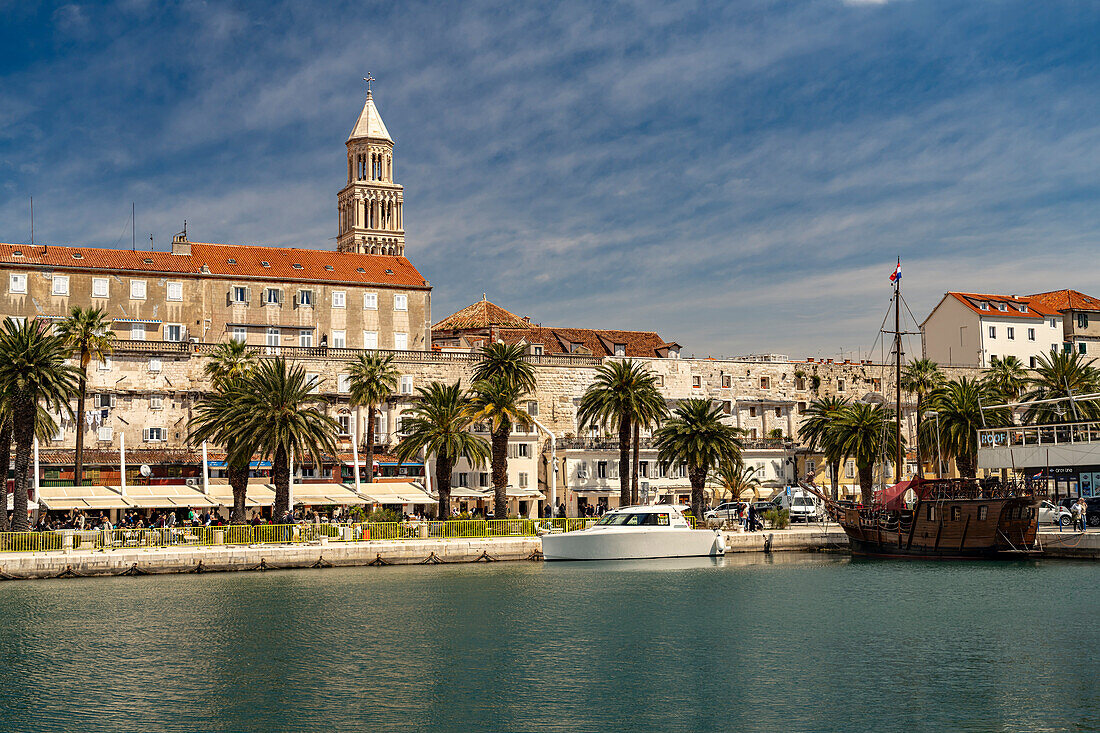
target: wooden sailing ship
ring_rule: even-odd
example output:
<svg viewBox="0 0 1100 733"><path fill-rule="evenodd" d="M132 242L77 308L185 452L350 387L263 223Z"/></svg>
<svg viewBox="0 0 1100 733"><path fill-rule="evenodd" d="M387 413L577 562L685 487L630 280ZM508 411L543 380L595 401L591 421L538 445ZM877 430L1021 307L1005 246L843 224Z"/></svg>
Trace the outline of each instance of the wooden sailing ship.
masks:
<svg viewBox="0 0 1100 733"><path fill-rule="evenodd" d="M827 510L846 532L853 554L882 557L941 558L992 558L1033 554L1038 522L1039 493L1036 486L1027 482L1001 482L998 478L976 479L923 479L918 465L918 478L881 491L872 506L830 500L812 486L804 487L825 500ZM895 373L896 465L898 476L905 464L901 436L901 367L903 355L900 321L900 259L894 275L894 330L883 332L892 334Z"/></svg>

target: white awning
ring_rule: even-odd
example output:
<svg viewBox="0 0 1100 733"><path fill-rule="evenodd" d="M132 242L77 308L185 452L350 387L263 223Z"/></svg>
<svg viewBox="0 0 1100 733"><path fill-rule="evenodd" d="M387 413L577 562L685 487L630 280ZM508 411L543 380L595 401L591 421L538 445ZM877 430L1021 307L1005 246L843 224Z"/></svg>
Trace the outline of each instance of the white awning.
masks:
<svg viewBox="0 0 1100 733"><path fill-rule="evenodd" d="M255 482L249 481L246 492L245 508L269 507L274 505L274 492L261 479ZM233 495L232 488L227 483L210 481L209 486L209 492L205 495L224 507L233 507Z"/></svg>
<svg viewBox="0 0 1100 733"><path fill-rule="evenodd" d="M132 507L133 503L119 493L106 486L43 486L39 488L39 497L44 508L52 511L87 510L99 510L120 509Z"/></svg>
<svg viewBox="0 0 1100 733"><path fill-rule="evenodd" d="M369 503L369 500L340 484L327 483L307 484L294 484L292 490L293 501L297 505L317 506L326 505L360 505ZM274 491L274 484L268 484L268 488Z"/></svg>
<svg viewBox="0 0 1100 733"><path fill-rule="evenodd" d="M425 492L417 482L376 482L369 484L361 484L360 493L372 502L378 504L404 505L409 504L437 504L438 501Z"/></svg>
<svg viewBox="0 0 1100 733"><path fill-rule="evenodd" d="M172 484L170 485L147 485L127 486L125 499L129 500L134 507L149 509L165 509L211 507L218 506L219 502L195 489L184 485ZM110 487L115 490L121 492L121 487Z"/></svg>

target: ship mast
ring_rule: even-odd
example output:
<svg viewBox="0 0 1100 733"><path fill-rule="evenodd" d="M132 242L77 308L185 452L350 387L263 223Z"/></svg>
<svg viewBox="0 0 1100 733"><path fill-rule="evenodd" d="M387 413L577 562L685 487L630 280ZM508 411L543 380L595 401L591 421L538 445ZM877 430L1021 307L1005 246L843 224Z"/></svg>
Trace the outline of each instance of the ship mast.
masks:
<svg viewBox="0 0 1100 733"><path fill-rule="evenodd" d="M895 478L901 482L904 468L903 451L901 439L902 426L901 392L901 366L903 357L900 322L900 288L901 276L895 278L894 287L895 324L894 332L895 340L895 379L896 401L896 449ZM900 271L900 257L898 265Z"/></svg>

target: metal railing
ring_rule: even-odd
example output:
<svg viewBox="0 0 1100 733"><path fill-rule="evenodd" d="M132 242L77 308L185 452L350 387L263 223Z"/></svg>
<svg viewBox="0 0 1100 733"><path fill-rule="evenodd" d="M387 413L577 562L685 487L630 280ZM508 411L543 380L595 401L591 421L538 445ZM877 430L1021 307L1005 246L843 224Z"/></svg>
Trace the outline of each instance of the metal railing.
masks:
<svg viewBox="0 0 1100 733"><path fill-rule="evenodd" d="M978 449L990 449L1010 447L1086 443L1100 441L1100 422L1081 422L1044 425L1014 426L1010 427L978 429Z"/></svg>
<svg viewBox="0 0 1100 733"><path fill-rule="evenodd" d="M595 518L559 518L551 519L464 520L335 524L326 524L195 526L155 528L125 528L106 530L59 530L39 532L0 532L0 552L30 552L76 550L154 549L158 548L239 545L302 544L328 542L358 542L383 540L515 538L580 530L594 523Z"/></svg>

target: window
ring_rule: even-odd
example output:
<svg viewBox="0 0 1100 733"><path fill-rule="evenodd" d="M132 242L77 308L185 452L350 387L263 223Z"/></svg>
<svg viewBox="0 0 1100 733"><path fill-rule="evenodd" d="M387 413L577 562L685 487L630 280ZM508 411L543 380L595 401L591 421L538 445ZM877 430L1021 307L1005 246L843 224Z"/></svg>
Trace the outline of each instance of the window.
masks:
<svg viewBox="0 0 1100 733"><path fill-rule="evenodd" d="M639 461L639 476L643 478L649 478L649 473L648 468L649 464L648 461Z"/></svg>
<svg viewBox="0 0 1100 733"><path fill-rule="evenodd" d="M804 413L807 408L807 402L801 401L796 403L796 411L799 413Z"/></svg>
<svg viewBox="0 0 1100 733"><path fill-rule="evenodd" d="M1053 328L1057 328L1057 320L1053 317L1050 321L1050 327Z"/></svg>
<svg viewBox="0 0 1100 733"><path fill-rule="evenodd" d="M844 392L846 388L846 384L844 378L837 378L837 392Z"/></svg>
<svg viewBox="0 0 1100 733"><path fill-rule="evenodd" d="M405 294L396 294L394 297L394 311L408 311L408 296Z"/></svg>
<svg viewBox="0 0 1100 733"><path fill-rule="evenodd" d="M182 324L166 324L164 330L164 340L178 342L183 340L183 328Z"/></svg>
<svg viewBox="0 0 1100 733"><path fill-rule="evenodd" d="M518 479L518 488L527 488L528 484L528 473L524 472L519 472L517 477Z"/></svg>
<svg viewBox="0 0 1100 733"><path fill-rule="evenodd" d="M1018 308L1019 312L1023 313L1027 313L1028 311L1028 306L1025 304L1021 304Z"/></svg>
<svg viewBox="0 0 1100 733"><path fill-rule="evenodd" d="M69 293L69 277L67 276L54 275L52 281L51 294L57 296L67 296Z"/></svg>
<svg viewBox="0 0 1100 733"><path fill-rule="evenodd" d="M774 413L776 417L780 417L782 414L782 408L780 407L776 407L774 411Z"/></svg>
<svg viewBox="0 0 1100 733"><path fill-rule="evenodd" d="M1014 340L1014 327L1006 327L1006 338L1009 340Z"/></svg>
<svg viewBox="0 0 1100 733"><path fill-rule="evenodd" d="M804 377L797 377L796 375L795 382L795 390L806 390L806 381Z"/></svg>
<svg viewBox="0 0 1100 733"><path fill-rule="evenodd" d="M604 479L608 478L608 466L607 461L597 461L597 478Z"/></svg>
<svg viewBox="0 0 1100 733"><path fill-rule="evenodd" d="M363 308L369 310L377 310L378 304L378 294L375 292L368 292L364 294Z"/></svg>
<svg viewBox="0 0 1100 733"><path fill-rule="evenodd" d="M108 278L92 278L92 290L91 295L95 298L104 298L109 296L109 282Z"/></svg>
<svg viewBox="0 0 1100 733"><path fill-rule="evenodd" d="M306 373L306 381L310 386L310 393L316 393L320 391L321 381L321 377L319 373Z"/></svg>
<svg viewBox="0 0 1100 733"><path fill-rule="evenodd" d="M732 376L724 374L721 377L721 384L722 388L728 389L732 387Z"/></svg>
<svg viewBox="0 0 1100 733"><path fill-rule="evenodd" d="M334 330L332 333L332 348L346 348L346 330Z"/></svg>
<svg viewBox="0 0 1100 733"><path fill-rule="evenodd" d="M113 428L108 426L101 426L98 430L98 441L108 442L113 439Z"/></svg>
<svg viewBox="0 0 1100 733"><path fill-rule="evenodd" d="M490 484L490 474L487 472L480 472L479 475L479 487L488 487Z"/></svg>
<svg viewBox="0 0 1100 733"><path fill-rule="evenodd" d="M163 396L159 395L154 395L149 397L149 408L152 410L159 410L163 409L164 405L164 400Z"/></svg>
<svg viewBox="0 0 1100 733"><path fill-rule="evenodd" d="M816 460L812 459L806 459L805 466L807 475L812 476L816 473Z"/></svg>
<svg viewBox="0 0 1100 733"><path fill-rule="evenodd" d="M701 389L701 376L692 376L692 389Z"/></svg>
<svg viewBox="0 0 1100 733"><path fill-rule="evenodd" d="M269 327L266 332L265 337L265 342L268 347L267 353L273 353L273 349L277 349L279 345L280 331L277 327Z"/></svg>
<svg viewBox="0 0 1100 733"><path fill-rule="evenodd" d="M345 308L346 298L346 291L332 291L332 308Z"/></svg>
<svg viewBox="0 0 1100 733"><path fill-rule="evenodd" d="M143 300L146 298L146 280L130 280L130 299Z"/></svg>
<svg viewBox="0 0 1100 733"><path fill-rule="evenodd" d="M350 415L339 415L337 419L339 426L339 435L344 436L350 435Z"/></svg>
<svg viewBox="0 0 1100 733"><path fill-rule="evenodd" d="M1088 328L1088 315L1085 313L1078 313L1077 316L1077 327L1080 329L1084 329Z"/></svg>
<svg viewBox="0 0 1100 733"><path fill-rule="evenodd" d="M1033 356L1029 358L1029 367L1033 369L1035 369L1037 364L1037 360L1035 356Z"/></svg>
<svg viewBox="0 0 1100 733"><path fill-rule="evenodd" d="M951 507L951 521L959 521L961 518L961 507L956 505Z"/></svg>
<svg viewBox="0 0 1100 733"><path fill-rule="evenodd" d="M232 340L241 343L245 343L247 340L247 328L240 326L234 326L232 333Z"/></svg>
<svg viewBox="0 0 1100 733"><path fill-rule="evenodd" d="M990 339L995 339L996 337L996 327L994 326L989 326L988 329L988 334Z"/></svg>
<svg viewBox="0 0 1100 733"><path fill-rule="evenodd" d="M16 294L25 294L27 291L27 274L11 274L9 278L9 293Z"/></svg>
<svg viewBox="0 0 1100 733"><path fill-rule="evenodd" d="M988 505L980 505L978 508L978 521L983 521L987 519L988 513Z"/></svg>
<svg viewBox="0 0 1100 733"><path fill-rule="evenodd" d="M755 406L751 406L750 408L749 406L749 416L752 417L756 417L757 415L757 409Z"/></svg>
<svg viewBox="0 0 1100 733"><path fill-rule="evenodd" d="M282 290L275 288L267 288L264 292L264 303L270 305L277 305L281 304L282 296Z"/></svg>
<svg viewBox="0 0 1100 733"><path fill-rule="evenodd" d="M148 366L148 370L151 372L158 372L162 371L162 363L161 359L157 358L150 358Z"/></svg>
<svg viewBox="0 0 1100 733"><path fill-rule="evenodd" d="M463 488L467 488L469 485L469 474L464 472L456 474L457 481L456 482L456 486Z"/></svg>
<svg viewBox="0 0 1100 733"><path fill-rule="evenodd" d="M872 385L872 390L881 392L882 387L881 378L874 377L871 381Z"/></svg>
<svg viewBox="0 0 1100 733"><path fill-rule="evenodd" d="M394 348L397 350L407 350L408 346L408 337L407 333L401 332L394 332Z"/></svg>
<svg viewBox="0 0 1100 733"><path fill-rule="evenodd" d="M525 458L530 457L530 444L526 443L513 443L509 445L509 458Z"/></svg>
<svg viewBox="0 0 1100 733"><path fill-rule="evenodd" d="M625 356L626 344L620 343L614 343L614 356L621 357Z"/></svg>
<svg viewBox="0 0 1100 733"><path fill-rule="evenodd" d="M130 336L131 340L140 341L145 340L145 325L141 323L131 323Z"/></svg>
<svg viewBox="0 0 1100 733"><path fill-rule="evenodd" d="M378 333L375 331L363 331L363 348L368 349L378 349Z"/></svg>
<svg viewBox="0 0 1100 733"><path fill-rule="evenodd" d="M95 409L110 408L115 406L116 402L116 395L108 394L98 393L93 396L93 406Z"/></svg>
<svg viewBox="0 0 1100 733"><path fill-rule="evenodd" d="M656 386L663 387L665 383L664 375L655 375L656 382Z"/></svg>
<svg viewBox="0 0 1100 733"><path fill-rule="evenodd" d="M167 283L167 300L172 301L183 301L182 282L176 281L171 281Z"/></svg>
<svg viewBox="0 0 1100 733"><path fill-rule="evenodd" d="M162 427L148 427L143 429L143 438L145 442L163 442L165 439L165 429Z"/></svg>
<svg viewBox="0 0 1100 733"><path fill-rule="evenodd" d="M760 389L769 389L770 383L770 377L760 377Z"/></svg>
<svg viewBox="0 0 1100 733"><path fill-rule="evenodd" d="M526 404L526 412L533 417L537 417L539 414L539 407L538 402L533 400L529 400Z"/></svg>
<svg viewBox="0 0 1100 733"><path fill-rule="evenodd" d="M351 382L349 374L338 374L337 381L337 392L346 393L350 391Z"/></svg>
<svg viewBox="0 0 1100 733"><path fill-rule="evenodd" d="M543 355L544 351L544 346L541 344L536 344L532 346L532 351L533 355L539 356Z"/></svg>
<svg viewBox="0 0 1100 733"><path fill-rule="evenodd" d="M589 476L588 465L586 461L578 461L576 465L576 474L578 480L587 480Z"/></svg>
<svg viewBox="0 0 1100 733"><path fill-rule="evenodd" d="M855 465L854 460L848 460L845 464L845 478L851 479L855 477Z"/></svg>
<svg viewBox="0 0 1100 733"><path fill-rule="evenodd" d="M1004 302L1001 302L997 303L997 309L1002 312L1006 312L1007 310L1007 306Z"/></svg>
<svg viewBox="0 0 1100 733"><path fill-rule="evenodd" d="M297 302L300 307L312 307L313 303L313 290L300 290L298 293L298 297Z"/></svg>
<svg viewBox="0 0 1100 733"><path fill-rule="evenodd" d="M979 306L980 310L987 311L989 310L989 306L988 302L983 301L979 303Z"/></svg>
<svg viewBox="0 0 1100 733"><path fill-rule="evenodd" d="M110 356L107 356L100 362L99 367L99 371L109 371L112 367L112 361Z"/></svg>
<svg viewBox="0 0 1100 733"><path fill-rule="evenodd" d="M313 334L312 330L306 329L299 330L299 346L304 347L312 347L313 343Z"/></svg>
<svg viewBox="0 0 1100 733"><path fill-rule="evenodd" d="M1036 337L1035 328L1028 328L1027 331L1028 341L1035 341Z"/></svg>
<svg viewBox="0 0 1100 733"><path fill-rule="evenodd" d="M402 376L400 382L400 394L412 395L413 389L414 380L412 376Z"/></svg>
<svg viewBox="0 0 1100 733"><path fill-rule="evenodd" d="M1079 342L1078 345L1078 352L1081 354L1086 354L1086 343L1084 342Z"/></svg>
<svg viewBox="0 0 1100 733"><path fill-rule="evenodd" d="M231 290L231 302L237 304L247 304L248 298L248 289L243 286L234 286Z"/></svg>

